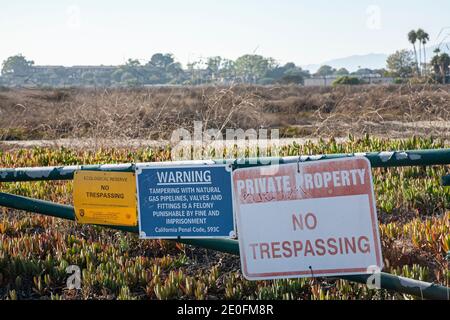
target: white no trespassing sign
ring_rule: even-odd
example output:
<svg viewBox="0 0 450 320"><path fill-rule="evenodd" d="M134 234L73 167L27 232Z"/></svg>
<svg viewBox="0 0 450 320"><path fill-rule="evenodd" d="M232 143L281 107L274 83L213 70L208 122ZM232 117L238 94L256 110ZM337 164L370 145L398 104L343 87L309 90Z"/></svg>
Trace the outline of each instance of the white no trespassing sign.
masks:
<svg viewBox="0 0 450 320"><path fill-rule="evenodd" d="M366 157L351 158L287 164L275 166L237 169L233 174L234 195L242 269L244 276L251 280L342 275L372 273L374 266L382 268L382 257L370 164Z"/></svg>

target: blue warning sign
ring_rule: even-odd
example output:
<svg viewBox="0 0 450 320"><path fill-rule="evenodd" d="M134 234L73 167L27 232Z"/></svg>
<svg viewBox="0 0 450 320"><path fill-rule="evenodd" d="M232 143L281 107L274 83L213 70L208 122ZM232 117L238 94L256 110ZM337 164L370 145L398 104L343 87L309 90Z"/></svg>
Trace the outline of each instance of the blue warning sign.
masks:
<svg viewBox="0 0 450 320"><path fill-rule="evenodd" d="M231 174L232 169L230 165L214 165L138 167L136 172L138 200L138 209L140 238L147 239L178 238L224 238L235 237L234 225L232 185Z"/></svg>

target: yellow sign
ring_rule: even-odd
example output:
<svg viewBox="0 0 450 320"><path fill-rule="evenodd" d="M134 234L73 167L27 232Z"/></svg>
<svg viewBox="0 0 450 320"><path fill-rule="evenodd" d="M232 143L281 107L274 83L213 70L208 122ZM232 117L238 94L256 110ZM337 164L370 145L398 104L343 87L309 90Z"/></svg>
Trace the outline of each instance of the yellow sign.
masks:
<svg viewBox="0 0 450 320"><path fill-rule="evenodd" d="M74 203L76 218L79 223L90 224L99 224L129 226L137 226L136 182L134 173L122 172L86 171L81 170L74 173Z"/></svg>

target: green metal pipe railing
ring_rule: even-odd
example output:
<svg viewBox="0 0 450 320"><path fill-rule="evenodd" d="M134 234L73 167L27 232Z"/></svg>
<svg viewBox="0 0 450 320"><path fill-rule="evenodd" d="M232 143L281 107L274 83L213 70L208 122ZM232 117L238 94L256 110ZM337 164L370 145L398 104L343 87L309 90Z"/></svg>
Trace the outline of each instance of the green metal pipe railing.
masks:
<svg viewBox="0 0 450 320"><path fill-rule="evenodd" d="M300 162L321 160L360 156L364 156L370 161L373 168L380 168L408 166L450 165L450 149L431 149L429 150L414 150L394 152L379 152L357 153L304 156L278 157L255 158L235 159L222 159L199 161L190 161L170 162L171 164L202 163L231 163L236 168ZM28 168L6 168L0 169L0 182L38 181L43 180L72 180L75 171L82 170L119 171L131 172L135 170L136 165L152 166L156 164L161 165L163 163L145 163L133 164L129 163L127 164L80 165L68 166L40 167Z"/></svg>
<svg viewBox="0 0 450 320"><path fill-rule="evenodd" d="M391 290L401 293L412 295L426 299L445 300L449 300L450 288L438 285L401 277L382 272L380 274L380 287L384 289ZM5 193L0 193L0 206L31 212L39 213L55 217L71 220L76 220L73 206L54 203L49 201L41 200ZM238 241L234 240L220 239L179 239L175 241L182 243L228 253L235 255L239 255L239 248ZM370 274L342 276L338 278L350 281L366 284ZM138 227L104 226L107 227L129 232L138 233Z"/></svg>

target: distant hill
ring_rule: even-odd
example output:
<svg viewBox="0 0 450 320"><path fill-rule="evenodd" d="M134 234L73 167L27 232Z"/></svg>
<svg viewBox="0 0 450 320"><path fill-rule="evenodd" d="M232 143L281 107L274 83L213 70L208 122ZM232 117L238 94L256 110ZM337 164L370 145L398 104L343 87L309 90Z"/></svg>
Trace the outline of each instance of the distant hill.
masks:
<svg viewBox="0 0 450 320"><path fill-rule="evenodd" d="M340 68L344 67L351 72L358 70L360 68L365 68L376 69L385 67L386 60L388 56L387 54L380 54L370 53L372 54L360 55L355 55L326 61L320 64L314 64L302 66L303 69L310 70L311 74L317 71L321 65L329 65L335 68Z"/></svg>
<svg viewBox="0 0 450 320"><path fill-rule="evenodd" d="M389 55L382 53L371 53L369 54L359 55L355 55L347 57L330 60L324 62L320 64L313 64L302 66L302 68L308 70L312 73L316 72L320 67L325 64L337 69L341 68L345 68L351 72L358 70L360 68L378 69L386 67L386 60Z"/></svg>
<svg viewBox="0 0 450 320"><path fill-rule="evenodd" d="M369 53L371 54L358 55L354 55L346 57L334 59L318 64L303 65L302 68L308 70L312 73L316 72L320 66L325 65L329 65L335 68L346 68L351 72L355 71L360 68L364 68L377 69L386 67L386 60L389 54L379 53ZM435 50L437 46L431 46L427 48L427 58L430 59L434 55L433 51ZM446 43L441 46L441 50L446 52L450 52L450 43Z"/></svg>

